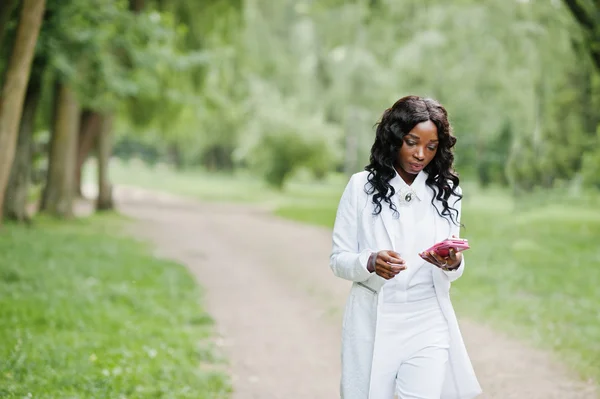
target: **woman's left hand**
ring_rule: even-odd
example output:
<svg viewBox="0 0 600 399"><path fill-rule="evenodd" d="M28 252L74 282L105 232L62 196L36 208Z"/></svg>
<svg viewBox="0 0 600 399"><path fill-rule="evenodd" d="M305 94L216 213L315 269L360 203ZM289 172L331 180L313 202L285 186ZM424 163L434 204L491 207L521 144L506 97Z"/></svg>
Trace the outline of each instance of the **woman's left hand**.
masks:
<svg viewBox="0 0 600 399"><path fill-rule="evenodd" d="M434 252L424 253L423 258L430 263L439 268L446 271L456 269L460 264L462 260L462 255L460 252L456 252L454 248L449 248L449 257L443 257L439 255Z"/></svg>

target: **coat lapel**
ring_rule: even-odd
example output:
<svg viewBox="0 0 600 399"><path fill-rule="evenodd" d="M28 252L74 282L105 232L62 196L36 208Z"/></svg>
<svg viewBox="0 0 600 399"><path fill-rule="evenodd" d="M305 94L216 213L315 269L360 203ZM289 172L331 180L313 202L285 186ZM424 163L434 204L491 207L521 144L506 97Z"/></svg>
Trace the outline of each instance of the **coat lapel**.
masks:
<svg viewBox="0 0 600 399"><path fill-rule="evenodd" d="M397 172L393 178L389 182L394 189L396 193L390 198L398 212L394 212L386 203L382 203L381 217L387 234L392 246L392 250L397 251L396 244L398 226L397 224L397 220L401 215L401 209L399 206L398 200L399 196L403 196L410 191L413 198L413 200L415 195L421 199L426 198L424 197L426 187L425 182L427 178L427 174L425 171L421 171L411 186L409 186L405 183Z"/></svg>
<svg viewBox="0 0 600 399"><path fill-rule="evenodd" d="M390 241L392 250L396 252L396 240L397 228L398 228L396 219L399 215L394 213L387 204L382 204L382 209L380 215L388 237ZM393 196L391 199L397 207L397 202Z"/></svg>

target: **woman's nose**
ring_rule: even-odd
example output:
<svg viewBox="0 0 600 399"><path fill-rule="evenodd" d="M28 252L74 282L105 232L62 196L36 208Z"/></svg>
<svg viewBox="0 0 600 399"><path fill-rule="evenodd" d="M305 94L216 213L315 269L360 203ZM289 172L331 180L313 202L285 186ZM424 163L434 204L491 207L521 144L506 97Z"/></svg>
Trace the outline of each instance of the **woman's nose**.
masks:
<svg viewBox="0 0 600 399"><path fill-rule="evenodd" d="M414 154L414 157L419 160L423 160L424 158L424 154L423 149L419 148L418 148Z"/></svg>

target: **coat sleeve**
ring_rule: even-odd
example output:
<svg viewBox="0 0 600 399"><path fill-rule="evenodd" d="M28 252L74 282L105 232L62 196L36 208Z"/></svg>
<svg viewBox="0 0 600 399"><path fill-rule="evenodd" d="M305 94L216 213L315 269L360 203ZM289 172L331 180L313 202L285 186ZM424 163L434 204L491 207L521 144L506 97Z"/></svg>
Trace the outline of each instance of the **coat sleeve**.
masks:
<svg viewBox="0 0 600 399"><path fill-rule="evenodd" d="M336 215L333 232L333 240L332 252L330 258L330 266L334 274L338 277L348 280L358 282L366 281L372 274L367 269L367 262L372 251L368 249L359 250L358 235L358 200L362 195L362 189L358 175L353 175L346 187L340 200Z"/></svg>
<svg viewBox="0 0 600 399"><path fill-rule="evenodd" d="M461 213L462 204L462 200L458 199L453 206L457 211L457 224L452 223L451 234L457 237L460 237L460 224L462 212ZM450 271L443 271L447 275L451 282L456 280L461 277L464 271L465 265L465 257L463 252L462 260L457 269ZM460 195L462 192L460 187L457 187L457 191Z"/></svg>

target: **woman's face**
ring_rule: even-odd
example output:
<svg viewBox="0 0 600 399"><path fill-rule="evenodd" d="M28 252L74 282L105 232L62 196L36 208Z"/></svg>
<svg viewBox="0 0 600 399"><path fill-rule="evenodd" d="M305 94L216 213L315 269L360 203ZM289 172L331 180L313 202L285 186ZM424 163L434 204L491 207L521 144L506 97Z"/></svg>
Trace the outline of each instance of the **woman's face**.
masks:
<svg viewBox="0 0 600 399"><path fill-rule="evenodd" d="M417 124L409 133L404 136L402 145L399 150L396 166L398 172L404 180L412 182L418 173L428 165L434 157L437 151L439 142L437 128L435 124L430 120Z"/></svg>

